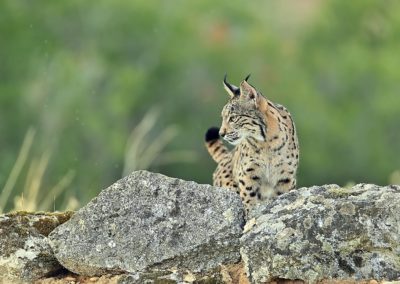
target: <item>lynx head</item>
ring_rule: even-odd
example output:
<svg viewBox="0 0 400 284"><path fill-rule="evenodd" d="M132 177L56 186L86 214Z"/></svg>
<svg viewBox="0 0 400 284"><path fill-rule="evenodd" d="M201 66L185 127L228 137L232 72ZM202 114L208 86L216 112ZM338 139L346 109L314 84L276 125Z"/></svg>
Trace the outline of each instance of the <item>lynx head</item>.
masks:
<svg viewBox="0 0 400 284"><path fill-rule="evenodd" d="M251 137L260 141L265 141L267 127L265 117L265 113L267 105L266 99L252 86L247 82L250 75L245 78L240 84L239 88L227 82L226 74L223 83L225 89L230 97L228 103L224 106L221 114L223 119L219 134L228 142L234 145L239 144L241 140Z"/></svg>

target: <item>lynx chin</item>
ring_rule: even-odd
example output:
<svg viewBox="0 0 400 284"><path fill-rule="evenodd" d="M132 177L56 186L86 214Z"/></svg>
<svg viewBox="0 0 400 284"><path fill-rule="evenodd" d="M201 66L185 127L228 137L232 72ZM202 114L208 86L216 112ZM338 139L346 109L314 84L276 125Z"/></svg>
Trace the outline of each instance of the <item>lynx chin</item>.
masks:
<svg viewBox="0 0 400 284"><path fill-rule="evenodd" d="M225 76L223 84L230 98L222 110L222 124L220 128L215 127L209 128L205 136L206 147L210 155L218 164L213 176L213 182L214 186L224 187L240 194L242 200L248 210L253 206L265 199L276 196L296 188L296 173L299 162L299 149L298 140L294 123L290 114L286 108L267 99L254 87L248 83L249 76L241 82L239 87L228 83ZM221 137L226 141L234 146L231 151L222 142Z"/></svg>

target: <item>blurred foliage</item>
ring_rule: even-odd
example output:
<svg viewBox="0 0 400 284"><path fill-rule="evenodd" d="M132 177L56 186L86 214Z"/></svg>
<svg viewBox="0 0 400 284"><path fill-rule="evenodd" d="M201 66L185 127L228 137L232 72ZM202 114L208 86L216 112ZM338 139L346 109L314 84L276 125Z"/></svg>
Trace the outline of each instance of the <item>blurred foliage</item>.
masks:
<svg viewBox="0 0 400 284"><path fill-rule="evenodd" d="M144 146L166 135L159 156L149 159L145 167L165 174L209 184L215 165L203 147L203 134L209 126L220 124L220 111L227 98L220 83L226 71L232 83L239 83L247 73L252 72L251 82L269 98L288 107L296 121L302 150L298 184L302 186L326 183L367 182L385 184L400 166L400 82L400 57L397 52L400 44L400 2L395 0L378 1L366 0L344 1L232 1L157 1L135 0L96 1L2 0L0 6L0 188L5 186L15 165L28 129L33 126L36 130L30 157L39 157L35 165L23 164L7 204L10 209L16 196L21 198L28 179L35 167L46 164L40 172L40 193L55 201L49 208L64 209L63 205L74 196L82 205L121 176L135 140L135 128L155 105L160 110L151 131L146 132ZM157 158L166 159L161 153L184 153L184 159L170 159L166 164ZM63 192L51 193L51 189L65 179L70 178Z"/></svg>

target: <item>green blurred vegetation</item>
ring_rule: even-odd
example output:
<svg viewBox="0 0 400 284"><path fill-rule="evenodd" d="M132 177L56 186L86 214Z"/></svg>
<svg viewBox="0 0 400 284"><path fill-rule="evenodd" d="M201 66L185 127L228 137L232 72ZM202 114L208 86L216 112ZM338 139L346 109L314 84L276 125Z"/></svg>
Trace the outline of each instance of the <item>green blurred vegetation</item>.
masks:
<svg viewBox="0 0 400 284"><path fill-rule="evenodd" d="M298 186L328 183L367 182L383 184L399 179L396 170L400 169L400 12L400 2L395 0L319 1L315 0L295 1L158 1L136 0L95 1L3 0L0 5L0 191L6 184L10 191L6 209L23 207L24 197L34 190L33 198L38 205L34 209L63 209L78 202L82 205L129 170L143 167L169 175L203 183L210 183L215 164L203 148L203 136L208 126L220 125L220 111L227 98L220 83L226 71L232 83L238 83L251 71L251 82L269 98L288 107L296 122L302 150ZM16 166L24 139L31 142ZM160 154L148 158L152 149ZM151 129L143 130L143 125L150 125Z"/></svg>

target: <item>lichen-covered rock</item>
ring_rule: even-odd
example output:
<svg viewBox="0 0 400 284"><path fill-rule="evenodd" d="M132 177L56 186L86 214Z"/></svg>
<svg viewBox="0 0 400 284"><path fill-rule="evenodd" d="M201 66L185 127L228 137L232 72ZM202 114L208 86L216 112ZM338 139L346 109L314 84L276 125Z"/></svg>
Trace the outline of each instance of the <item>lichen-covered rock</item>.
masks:
<svg viewBox="0 0 400 284"><path fill-rule="evenodd" d="M50 234L51 244L57 258L63 266L76 273L84 275L100 275L105 273L140 272L174 269L187 269L195 272L212 269L223 263L233 263L239 261L239 239L241 235L243 222L243 211L241 201L238 195L224 189L198 184L143 171L138 171L122 179L103 191L87 205L76 213L70 220L57 228Z"/></svg>
<svg viewBox="0 0 400 284"><path fill-rule="evenodd" d="M50 232L56 227L70 218L73 212L59 213L37 213L17 212L8 214L0 215L0 281L7 283L30 281L40 278L55 272L61 268L61 266L53 255L47 237Z"/></svg>
<svg viewBox="0 0 400 284"><path fill-rule="evenodd" d="M298 279L313 282L323 279L355 279L398 280L400 275L400 186L393 186L381 187L373 185L360 184L348 189L333 185L298 189L283 195L274 201L256 210L258 215L250 223L254 226L246 232L241 240L242 245L241 252L245 267L253 283L261 283L275 278Z"/></svg>

